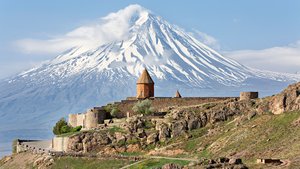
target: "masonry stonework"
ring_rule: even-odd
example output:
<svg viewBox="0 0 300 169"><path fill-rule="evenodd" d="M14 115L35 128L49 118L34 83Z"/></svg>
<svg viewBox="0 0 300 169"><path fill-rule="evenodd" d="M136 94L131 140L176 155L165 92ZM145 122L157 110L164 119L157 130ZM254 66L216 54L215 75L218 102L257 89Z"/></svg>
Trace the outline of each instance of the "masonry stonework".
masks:
<svg viewBox="0 0 300 169"><path fill-rule="evenodd" d="M249 100L258 98L258 92L241 92L240 95L240 100Z"/></svg>
<svg viewBox="0 0 300 169"><path fill-rule="evenodd" d="M68 119L69 119L68 122L70 126L78 126L77 123L77 115L75 114L69 114Z"/></svg>
<svg viewBox="0 0 300 169"><path fill-rule="evenodd" d="M145 69L142 73L137 82L137 96L135 96L139 99L143 99L147 98L154 97L154 82L150 76L147 70Z"/></svg>
<svg viewBox="0 0 300 169"><path fill-rule="evenodd" d="M103 124L105 119L107 118L106 112L103 107L95 107L93 108L86 111L88 112L76 114L69 114L68 124L73 127L80 126L82 126L83 129L90 129L95 128L99 125L97 124Z"/></svg>

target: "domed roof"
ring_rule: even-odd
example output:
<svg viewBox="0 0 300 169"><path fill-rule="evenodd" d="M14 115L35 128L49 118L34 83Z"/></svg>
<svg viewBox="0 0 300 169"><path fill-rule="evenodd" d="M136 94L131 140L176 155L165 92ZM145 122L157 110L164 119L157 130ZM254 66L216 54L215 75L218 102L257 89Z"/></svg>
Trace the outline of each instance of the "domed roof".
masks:
<svg viewBox="0 0 300 169"><path fill-rule="evenodd" d="M144 69L142 73L137 82L137 84L154 84L154 82L151 77L147 70L148 69Z"/></svg>

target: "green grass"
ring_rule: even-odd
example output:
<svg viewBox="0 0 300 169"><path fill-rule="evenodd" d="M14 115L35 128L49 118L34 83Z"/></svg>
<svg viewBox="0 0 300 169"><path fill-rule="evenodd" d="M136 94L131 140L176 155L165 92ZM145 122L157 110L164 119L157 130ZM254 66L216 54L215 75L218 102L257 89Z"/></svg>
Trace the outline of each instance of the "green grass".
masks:
<svg viewBox="0 0 300 169"><path fill-rule="evenodd" d="M82 132L83 131L78 131L76 132L70 132L58 135L56 136L59 137L66 137L78 134Z"/></svg>
<svg viewBox="0 0 300 169"><path fill-rule="evenodd" d="M84 158L66 157L63 157L55 159L55 163L52 167L52 169L96 169L116 169L129 164L132 162L128 160L104 159L90 159Z"/></svg>
<svg viewBox="0 0 300 169"><path fill-rule="evenodd" d="M173 163L183 166L189 164L189 161L179 160L160 159L149 159L147 160L142 162L138 164L131 167L129 168L132 169L150 169L157 168L169 163Z"/></svg>
<svg viewBox="0 0 300 169"><path fill-rule="evenodd" d="M210 158L227 157L233 154L237 154L238 157L242 158L248 166L260 167L256 163L256 158L269 158L292 159L300 156L300 126L294 126L293 122L300 118L300 111L296 112L287 112L279 115L269 114L257 115L249 120L247 118L240 123L242 124L236 127L236 122L232 119L202 128L190 131L192 138L187 140L180 137L170 139L165 143L161 143L162 146L178 142L183 142L178 146L174 148L176 149L180 148L188 152L188 155L183 157L192 157L196 156L200 158ZM205 136L212 127L216 130L208 136ZM203 151L197 151L201 147Z"/></svg>
<svg viewBox="0 0 300 169"><path fill-rule="evenodd" d="M143 152L120 152L122 153L118 153L124 156L141 156L146 154Z"/></svg>
<svg viewBox="0 0 300 169"><path fill-rule="evenodd" d="M114 126L110 128L109 127L108 132L111 132L109 133L113 134L117 132L126 133L124 129L120 127Z"/></svg>
<svg viewBox="0 0 300 169"><path fill-rule="evenodd" d="M247 165L257 167L256 162L256 158L270 158L291 159L300 156L300 126L294 126L293 122L300 118L300 112L288 112L278 115L269 114L259 115L249 120L244 121L240 126L235 126L235 122L229 120L218 124L214 127L220 129L208 137L203 137L199 133L199 137L195 136L190 140L183 143L183 148L190 153L198 156L198 157L213 158L224 156L229 156L233 153L237 155L244 160ZM195 151L200 147L204 147L204 150L200 151Z"/></svg>
<svg viewBox="0 0 300 169"><path fill-rule="evenodd" d="M206 158L211 158L212 156L212 155L206 147L202 152L201 150L201 154L200 152L199 157Z"/></svg>

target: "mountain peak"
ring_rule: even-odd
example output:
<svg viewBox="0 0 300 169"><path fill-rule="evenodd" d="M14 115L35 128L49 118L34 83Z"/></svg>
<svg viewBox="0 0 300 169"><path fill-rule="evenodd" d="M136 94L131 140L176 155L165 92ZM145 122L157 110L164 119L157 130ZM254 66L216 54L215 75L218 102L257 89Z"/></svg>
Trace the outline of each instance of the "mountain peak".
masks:
<svg viewBox="0 0 300 169"><path fill-rule="evenodd" d="M137 4L132 4L116 12L108 14L107 16L102 19L107 20L121 20L125 22L127 22L131 25L137 24L140 25L148 19L150 14L153 15L151 11Z"/></svg>

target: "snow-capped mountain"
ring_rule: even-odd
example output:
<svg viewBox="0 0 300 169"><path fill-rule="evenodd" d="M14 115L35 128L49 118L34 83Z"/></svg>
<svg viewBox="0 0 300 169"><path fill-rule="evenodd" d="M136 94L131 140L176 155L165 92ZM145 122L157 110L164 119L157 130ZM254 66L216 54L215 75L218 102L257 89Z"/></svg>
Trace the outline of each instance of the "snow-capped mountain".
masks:
<svg viewBox="0 0 300 169"><path fill-rule="evenodd" d="M68 114L81 112L91 107L102 105L108 102L120 100L128 96L135 96L135 85L137 78L145 67L147 68L155 82L156 96L173 96L178 88L183 96L237 96L241 90L258 90L264 95L276 93L290 83L300 80L300 75L283 74L252 69L225 57L203 44L182 29L170 24L160 17L137 5L132 5L116 13L103 18L108 22L115 17L121 17L126 26L126 30L120 37L108 42L90 45L77 45L42 65L0 82L0 138L7 137L9 132L3 132L8 128L15 131L29 132L33 129L45 129L50 133L51 126L60 118ZM118 34L118 29L124 28L116 28L111 30L111 34Z"/></svg>

